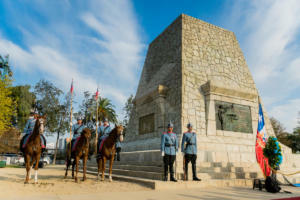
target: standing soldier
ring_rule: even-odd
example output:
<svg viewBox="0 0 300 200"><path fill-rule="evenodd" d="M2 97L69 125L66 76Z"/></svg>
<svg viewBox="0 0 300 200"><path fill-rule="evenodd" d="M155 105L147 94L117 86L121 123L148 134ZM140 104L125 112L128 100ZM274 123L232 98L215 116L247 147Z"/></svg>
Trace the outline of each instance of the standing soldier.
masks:
<svg viewBox="0 0 300 200"><path fill-rule="evenodd" d="M163 133L162 137L161 138L161 150L163 158L164 166L164 177L163 181L167 181L168 179L168 168L169 166L170 174L170 181L177 182L177 181L174 177L174 167L173 169L174 162L176 159L176 154L178 151L178 141L176 133L173 133L173 124L170 122L168 125L168 131Z"/></svg>
<svg viewBox="0 0 300 200"><path fill-rule="evenodd" d="M192 131L192 124L190 123L187 124L188 131L183 134L181 146L181 150L183 154L184 158L184 167L183 165L185 176L185 180L188 180L188 163L191 162L192 164L193 180L196 181L201 181L201 179L197 178L196 166L197 152L197 142L196 133Z"/></svg>
<svg viewBox="0 0 300 200"><path fill-rule="evenodd" d="M116 144L115 143L116 151L116 155L114 159L118 161L120 161L120 155L121 149L122 145L121 147L121 143L118 137Z"/></svg>

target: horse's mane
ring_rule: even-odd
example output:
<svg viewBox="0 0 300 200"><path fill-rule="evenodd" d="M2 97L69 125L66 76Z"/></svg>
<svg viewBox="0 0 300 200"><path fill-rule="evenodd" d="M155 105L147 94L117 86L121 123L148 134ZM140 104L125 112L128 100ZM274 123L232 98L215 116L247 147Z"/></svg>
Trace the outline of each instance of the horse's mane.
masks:
<svg viewBox="0 0 300 200"><path fill-rule="evenodd" d="M90 132L90 129L86 128L84 128L81 133L81 136L84 136L86 134L84 133Z"/></svg>

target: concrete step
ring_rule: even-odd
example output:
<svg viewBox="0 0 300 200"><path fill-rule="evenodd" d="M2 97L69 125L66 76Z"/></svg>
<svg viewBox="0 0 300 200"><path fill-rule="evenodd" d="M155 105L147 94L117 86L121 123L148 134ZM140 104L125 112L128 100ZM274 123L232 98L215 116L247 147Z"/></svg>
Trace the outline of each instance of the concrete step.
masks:
<svg viewBox="0 0 300 200"><path fill-rule="evenodd" d="M160 190L189 189L196 188L217 187L248 187L252 186L252 180L248 179L244 179L222 180L215 180L217 179L204 180L199 182L189 181L185 181L171 182L170 181L166 182L157 180L152 180L140 178L113 174L113 180L118 180L122 181L131 182L144 185L155 190ZM87 173L95 175L95 179L97 175L97 172L87 170ZM109 174L105 174L107 179L108 175Z"/></svg>
<svg viewBox="0 0 300 200"><path fill-rule="evenodd" d="M138 177L148 179L158 180L162 180L162 176L163 174L159 172L154 172L138 171L122 169L120 169L113 167L112 172L112 174L123 175L123 176ZM87 170L95 172L99 171L97 167L92 167L88 166L87 169ZM108 168L107 166L105 172L108 173Z"/></svg>

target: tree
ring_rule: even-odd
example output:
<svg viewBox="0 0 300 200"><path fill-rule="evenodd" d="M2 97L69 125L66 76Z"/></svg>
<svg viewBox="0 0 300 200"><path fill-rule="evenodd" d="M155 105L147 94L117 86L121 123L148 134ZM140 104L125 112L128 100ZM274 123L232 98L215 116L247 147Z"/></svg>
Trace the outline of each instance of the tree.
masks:
<svg viewBox="0 0 300 200"><path fill-rule="evenodd" d="M90 92L85 91L84 94L84 98L81 105L80 104L80 108L79 112L75 113L74 114L75 117L79 117L83 118L83 123L89 127L92 128L96 121L96 112L97 108L95 99L95 95L91 95ZM117 123L117 116L115 111L114 106L109 99L99 97L98 100L98 120L100 121L104 119L104 118L108 118L109 122Z"/></svg>
<svg viewBox="0 0 300 200"><path fill-rule="evenodd" d="M7 77L3 79L0 79L0 134L9 127L11 127L12 123L12 120L16 113L15 110L16 104L10 96L11 96L11 80Z"/></svg>
<svg viewBox="0 0 300 200"><path fill-rule="evenodd" d="M57 130L56 128L57 135L55 149L53 161L53 164L55 164L56 160L58 146L58 142L60 138L60 136L66 133L69 127L69 120L68 116L70 116L70 105L71 107L70 101L71 95L69 92L65 97L65 99L63 103L59 106L59 115L60 119L59 120Z"/></svg>
<svg viewBox="0 0 300 200"><path fill-rule="evenodd" d="M39 112L40 113L44 115L46 114L47 116L47 121L46 126L47 130L51 133L55 132L57 130L58 124L60 117L59 113L61 108L60 102L60 98L63 93L60 89L55 86L50 82L45 80L41 80L35 85L35 89L34 92L36 96L37 100L36 101L36 107Z"/></svg>
<svg viewBox="0 0 300 200"><path fill-rule="evenodd" d="M289 133L287 132L286 131L285 126L284 128L283 124L273 117L271 117L270 120L272 126L275 134L278 139L278 141L287 146L291 147L291 142L288 138Z"/></svg>
<svg viewBox="0 0 300 200"><path fill-rule="evenodd" d="M295 128L294 129L292 134L288 135L288 139L290 142L291 143L290 146L291 147L293 152L295 153L300 152L300 123L298 120L298 126Z"/></svg>
<svg viewBox="0 0 300 200"><path fill-rule="evenodd" d="M17 103L16 112L17 112L16 119L16 123L18 128L22 131L27 121L30 114L30 110L34 107L35 99L35 94L32 92L30 92L31 85L25 85L23 86L18 86L12 87L12 92L11 96L16 103Z"/></svg>
<svg viewBox="0 0 300 200"><path fill-rule="evenodd" d="M11 97L11 96L12 90L11 92L12 77L11 79L12 74L9 63L8 62L8 56L6 56L4 60L0 54L0 133L1 133L6 129L12 125L12 120L16 113L15 110L16 104Z"/></svg>
<svg viewBox="0 0 300 200"><path fill-rule="evenodd" d="M129 122L130 117L134 106L133 102L134 98L132 94L131 94L129 98L127 100L123 109L124 112L125 110L125 114L123 122L123 123L126 128Z"/></svg>
<svg viewBox="0 0 300 200"><path fill-rule="evenodd" d="M114 108L116 108L115 107L108 98L99 98L98 101L98 119L100 120L104 120L102 119L106 118L111 122L116 123L118 122L117 117L117 115Z"/></svg>

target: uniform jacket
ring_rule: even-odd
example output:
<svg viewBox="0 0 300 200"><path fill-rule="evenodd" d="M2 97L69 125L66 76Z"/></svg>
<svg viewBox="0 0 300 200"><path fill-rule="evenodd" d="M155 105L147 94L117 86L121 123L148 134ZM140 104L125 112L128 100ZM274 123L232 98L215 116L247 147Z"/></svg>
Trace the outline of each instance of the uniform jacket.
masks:
<svg viewBox="0 0 300 200"><path fill-rule="evenodd" d="M166 132L162 134L161 141L161 150L163 153L164 151L166 155L176 155L176 153L178 150L178 141L176 133L166 133Z"/></svg>
<svg viewBox="0 0 300 200"><path fill-rule="evenodd" d="M183 134L181 146L181 151L185 153L186 154L197 154L197 142L196 133L194 132L186 132Z"/></svg>
<svg viewBox="0 0 300 200"><path fill-rule="evenodd" d="M85 127L83 124L79 125L80 124L74 124L72 127L72 131L73 135L72 140L75 139L77 139L81 134L81 133Z"/></svg>
<svg viewBox="0 0 300 200"><path fill-rule="evenodd" d="M98 137L99 139L102 138L109 136L110 131L111 133L111 128L108 124L108 126L103 126L103 125L99 127L98 130Z"/></svg>
<svg viewBox="0 0 300 200"><path fill-rule="evenodd" d="M34 128L36 120L34 117L29 117L29 118L25 126L24 131L25 134L31 134Z"/></svg>

